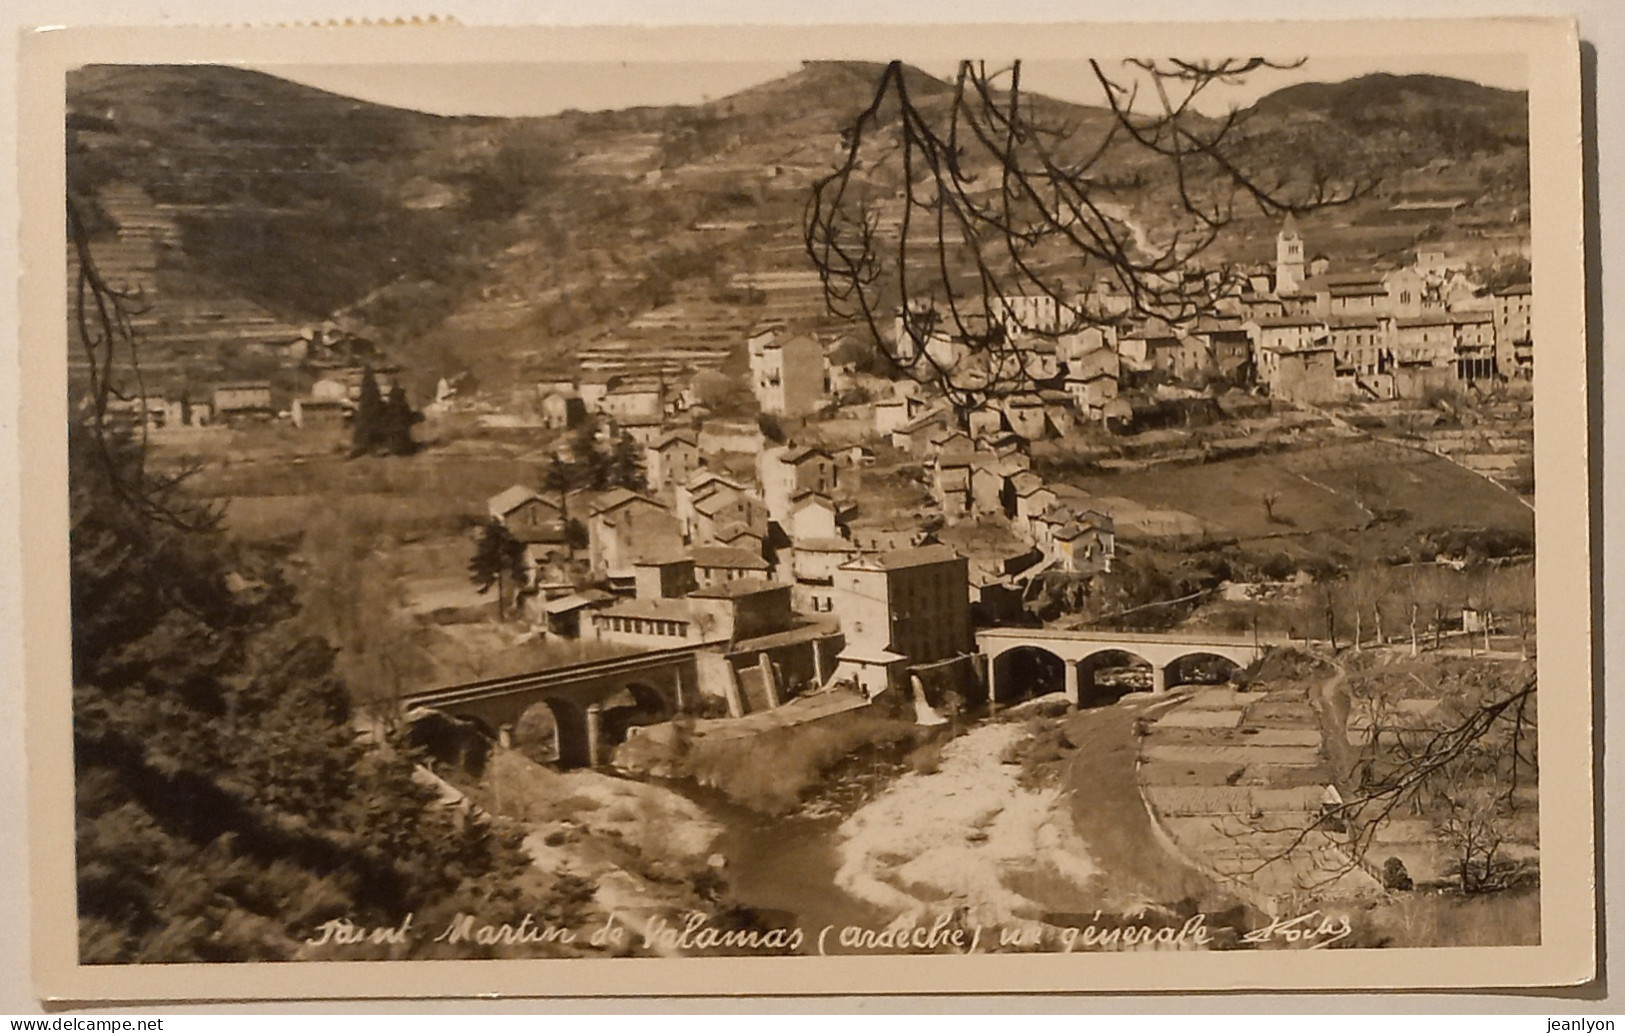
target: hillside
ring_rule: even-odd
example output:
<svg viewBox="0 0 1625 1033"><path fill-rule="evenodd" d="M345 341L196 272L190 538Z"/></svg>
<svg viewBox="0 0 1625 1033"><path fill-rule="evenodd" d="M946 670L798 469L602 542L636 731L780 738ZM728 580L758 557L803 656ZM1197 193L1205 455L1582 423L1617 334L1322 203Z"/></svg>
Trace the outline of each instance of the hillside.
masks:
<svg viewBox="0 0 1625 1033"><path fill-rule="evenodd" d="M352 100L249 71L212 66L91 67L69 76L70 187L98 231L97 253L123 281L146 287L150 308L140 324L153 342L151 370L198 375L271 374L289 391L301 385L277 350L310 325L331 318L383 343L414 371L419 393L436 377L470 369L490 393L551 374L590 370L721 368L734 359L745 330L765 316L832 331L800 241L807 187L840 157L842 127L867 105L883 65L810 61L793 74L702 105L512 119L439 117ZM1350 264L1390 262L1421 239L1492 249L1528 235L1525 96L1434 77L1370 76L1344 83L1297 85L1268 95L1246 113L1236 139L1250 167L1383 179L1370 198L1304 220L1311 246ZM1170 183L1142 157L1116 146L1097 171L1112 200L1155 229L1168 206ZM1244 217L1217 245L1214 258L1253 261L1267 257L1275 228L1270 220ZM1075 149L1099 137L1108 116L1100 110L1036 96L1032 102L1045 120L1076 127ZM910 68L905 78L911 98L929 113L944 114L952 87Z"/></svg>

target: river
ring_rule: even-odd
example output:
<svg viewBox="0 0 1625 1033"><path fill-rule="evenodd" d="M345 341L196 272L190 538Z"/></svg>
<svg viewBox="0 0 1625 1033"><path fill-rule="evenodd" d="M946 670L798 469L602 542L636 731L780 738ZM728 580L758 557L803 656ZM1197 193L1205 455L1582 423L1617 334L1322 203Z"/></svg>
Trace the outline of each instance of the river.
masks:
<svg viewBox="0 0 1625 1033"><path fill-rule="evenodd" d="M738 906L792 915L794 923L811 933L828 925L884 925L891 917L846 893L835 883L840 864L838 837L842 816L837 813L768 817L731 802L718 791L686 784L667 784L669 788L698 805L725 830L715 847L728 861L724 874L728 885L727 900Z"/></svg>

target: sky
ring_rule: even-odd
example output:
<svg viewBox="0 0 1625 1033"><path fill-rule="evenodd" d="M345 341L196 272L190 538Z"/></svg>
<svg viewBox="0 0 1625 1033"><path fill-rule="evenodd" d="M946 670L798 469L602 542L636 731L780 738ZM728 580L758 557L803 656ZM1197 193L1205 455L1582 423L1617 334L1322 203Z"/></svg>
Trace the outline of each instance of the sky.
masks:
<svg viewBox="0 0 1625 1033"><path fill-rule="evenodd" d="M572 108L587 111L614 110L643 105L699 104L793 72L800 62L767 61L671 62L547 62L525 63L378 65L261 65L261 70L346 96L443 115L544 116ZM1271 91L1303 81L1335 82L1374 72L1444 75L1507 89L1527 88L1526 68L1521 57L1500 59L1479 54L1439 54L1422 56L1314 57L1297 70L1256 70L1239 85L1218 84L1208 90L1198 108L1215 115L1232 106L1245 107ZM1023 88L1083 104L1102 104L1099 86L1085 61L1040 60L1023 62ZM927 65L924 70L946 77L955 69Z"/></svg>

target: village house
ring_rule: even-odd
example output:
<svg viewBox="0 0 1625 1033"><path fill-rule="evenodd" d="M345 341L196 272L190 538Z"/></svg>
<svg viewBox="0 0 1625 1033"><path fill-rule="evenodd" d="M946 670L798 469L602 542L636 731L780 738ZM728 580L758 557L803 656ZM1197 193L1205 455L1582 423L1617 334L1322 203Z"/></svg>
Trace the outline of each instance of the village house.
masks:
<svg viewBox="0 0 1625 1033"><path fill-rule="evenodd" d="M1056 502L1055 492L1047 486L1039 475L1030 471L1023 471L1010 478L1011 489L1015 498L1015 511L1011 521L1013 530L1020 535L1032 537L1032 522Z"/></svg>
<svg viewBox="0 0 1625 1033"><path fill-rule="evenodd" d="M702 586L688 595L688 601L699 611L714 615L718 629L726 628L728 641L737 642L788 630L797 623L793 613L791 585L759 578L744 578Z"/></svg>
<svg viewBox="0 0 1625 1033"><path fill-rule="evenodd" d="M1195 321L1189 336L1204 342L1215 372L1233 383L1245 382L1251 366L1251 340L1240 316L1210 316Z"/></svg>
<svg viewBox="0 0 1625 1033"><path fill-rule="evenodd" d="M808 489L801 489L792 496L788 521L783 526L784 531L794 540L805 538L828 538L840 536L841 510L837 502L827 494Z"/></svg>
<svg viewBox="0 0 1625 1033"><path fill-rule="evenodd" d="M716 532L713 544L746 550L758 556L762 556L766 539L766 531L750 525L738 523L721 526Z"/></svg>
<svg viewBox="0 0 1625 1033"><path fill-rule="evenodd" d="M294 398L290 408L290 418L294 426L304 430L340 430L352 417L352 404L347 400L328 400L313 398Z"/></svg>
<svg viewBox="0 0 1625 1033"><path fill-rule="evenodd" d="M626 489L614 489L600 495L590 506L587 519L589 559L592 570L613 579L632 580L632 561L639 556L679 551L683 546L680 522L667 508L655 500Z"/></svg>
<svg viewBox="0 0 1625 1033"><path fill-rule="evenodd" d="M562 431L572 429L586 422L587 416L586 405L580 396L576 394L572 386L569 391L552 390L542 396L540 405L543 423L549 430Z"/></svg>
<svg viewBox="0 0 1625 1033"><path fill-rule="evenodd" d="M577 593L573 593L545 601L541 605L546 633L551 636L572 639L580 638L583 626L583 615L614 605L617 597L610 593L595 589L587 589Z"/></svg>
<svg viewBox="0 0 1625 1033"><path fill-rule="evenodd" d="M933 433L942 429L954 429L954 419L951 409L946 405L938 404L920 413L908 422L891 433L891 444L901 452L912 455L923 455L927 450L927 438Z"/></svg>
<svg viewBox="0 0 1625 1033"><path fill-rule="evenodd" d="M1012 433L1027 441L1043 440L1047 437L1048 423L1043 400L1034 393L1023 393L1005 397L1002 402L1002 412Z"/></svg>
<svg viewBox="0 0 1625 1033"><path fill-rule="evenodd" d="M1508 378L1532 379L1533 373L1532 325L1530 284L1520 283L1492 293L1495 349L1497 368L1501 376Z"/></svg>
<svg viewBox="0 0 1625 1033"><path fill-rule="evenodd" d="M930 545L855 558L838 567L836 605L845 639L838 673L850 676L871 698L889 688L900 688L905 668L970 653L973 647L969 608L968 561L947 545Z"/></svg>
<svg viewBox="0 0 1625 1033"><path fill-rule="evenodd" d="M622 380L617 378L610 386L599 402L598 411L614 420L621 427L640 427L652 424L658 426L665 416L665 388L662 382L643 380Z"/></svg>
<svg viewBox="0 0 1625 1033"><path fill-rule="evenodd" d="M714 545L696 545L689 551L694 565L695 580L699 586L706 587L742 579L763 579L771 568L759 551L753 551L747 547Z"/></svg>
<svg viewBox="0 0 1625 1033"><path fill-rule="evenodd" d="M1485 311L1457 312L1451 314L1454 337L1456 379L1465 384L1488 382L1496 377L1496 348L1493 313Z"/></svg>
<svg viewBox="0 0 1625 1033"><path fill-rule="evenodd" d="M758 462L758 482L761 486L769 520L784 526L788 523L791 500L798 491L805 489L832 495L837 486L837 469L833 456L822 448L810 446L781 446L761 451Z"/></svg>
<svg viewBox="0 0 1625 1033"><path fill-rule="evenodd" d="M976 516L997 516L1007 518L1014 513L1014 490L1009 480L1026 468L988 453L978 453L977 461L970 469L970 509Z"/></svg>
<svg viewBox="0 0 1625 1033"><path fill-rule="evenodd" d="M766 509L763 502L747 491L736 489L722 482L713 482L702 489L692 497L691 506L692 515L686 530L690 542L697 544L708 544L716 542L718 533L724 528L742 524L749 528L759 530L765 537L768 521Z"/></svg>
<svg viewBox="0 0 1625 1033"><path fill-rule="evenodd" d="M927 434L922 455L926 457L963 456L970 454L975 446L971 437L963 431L953 427L939 427Z"/></svg>
<svg viewBox="0 0 1625 1033"><path fill-rule="evenodd" d="M1119 384L1117 375L1101 370L1092 372L1067 374L1065 384L1073 404L1079 414L1096 421L1101 419L1106 404L1118 396Z"/></svg>
<svg viewBox="0 0 1625 1033"><path fill-rule="evenodd" d="M928 403L923 399L911 394L900 394L873 402L873 421L875 436L887 437L908 424L926 410Z"/></svg>
<svg viewBox="0 0 1625 1033"><path fill-rule="evenodd" d="M741 483L713 469L702 467L674 486L674 513L678 518L686 538L693 540L696 515L693 506L694 501L709 494L719 486L737 493L744 493L744 488Z"/></svg>
<svg viewBox="0 0 1625 1033"><path fill-rule="evenodd" d="M1332 348L1339 373L1346 371L1352 376L1370 378L1385 372L1393 359L1386 346L1389 339L1388 319L1373 315L1346 315L1328 317L1326 324L1329 344Z"/></svg>
<svg viewBox="0 0 1625 1033"><path fill-rule="evenodd" d="M689 598L630 598L591 612L590 617L596 641L640 649L658 649L682 646L726 643L731 637L731 627L712 609L698 606Z"/></svg>
<svg viewBox="0 0 1625 1033"><path fill-rule="evenodd" d="M794 578L793 603L799 612L825 614L834 613L836 596L835 582L840 566L857 558L861 551L849 540L837 537L817 538L796 538L791 553L791 566Z"/></svg>
<svg viewBox="0 0 1625 1033"><path fill-rule="evenodd" d="M645 468L646 478L651 489L657 491L673 490L677 485L686 483L692 475L704 466L704 458L699 449L697 436L692 431L667 431L646 449Z"/></svg>
<svg viewBox="0 0 1625 1033"><path fill-rule="evenodd" d="M811 337L803 335L786 336L782 325L770 325L761 328L747 340L747 348L753 392L762 411L771 415L798 417L817 411L829 398L830 384L822 346Z"/></svg>
<svg viewBox="0 0 1625 1033"><path fill-rule="evenodd" d="M967 454L947 461L940 461L934 465L931 486L933 498L948 523L954 524L971 513L971 488L970 459Z"/></svg>
<svg viewBox="0 0 1625 1033"><path fill-rule="evenodd" d="M245 381L215 385L212 392L212 414L216 421L229 422L246 419L271 419L275 414L272 404L272 388L268 381Z"/></svg>
<svg viewBox="0 0 1625 1033"><path fill-rule="evenodd" d="M691 555L685 554L655 555L640 557L633 561L634 593L636 598L681 598L698 588L695 561Z"/></svg>
<svg viewBox="0 0 1625 1033"><path fill-rule="evenodd" d="M1111 572L1115 552L1115 531L1112 516L1089 509L1070 520L1053 532L1050 551L1056 557L1058 569L1073 573L1091 575Z"/></svg>
<svg viewBox="0 0 1625 1033"><path fill-rule="evenodd" d="M747 420L725 419L709 419L704 422L699 431L698 446L702 453L708 455L724 453L759 454L766 443L757 422Z"/></svg>

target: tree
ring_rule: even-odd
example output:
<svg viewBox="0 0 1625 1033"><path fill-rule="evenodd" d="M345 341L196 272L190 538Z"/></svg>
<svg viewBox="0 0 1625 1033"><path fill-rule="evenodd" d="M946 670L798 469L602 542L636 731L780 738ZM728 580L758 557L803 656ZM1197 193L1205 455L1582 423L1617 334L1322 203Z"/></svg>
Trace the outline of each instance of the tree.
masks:
<svg viewBox="0 0 1625 1033"><path fill-rule="evenodd" d="M179 491L179 477L149 470L144 440L104 419L111 398L143 395L115 376L117 355L138 369L140 340L121 295L101 279L71 192L68 233L81 261L75 306L82 317L80 343L95 370L88 399L68 426L76 863L79 959L83 964L290 960L314 956L308 942L329 919L395 927L410 913L424 929L462 912L492 915L495 921L561 914L565 901L537 898L517 881L528 867L516 829L502 820L445 807L415 776L416 758L400 741L359 739L348 686L335 674L335 649L296 622L303 603L282 573L287 558L282 548L233 542L220 531L219 512ZM421 944L354 949L345 957L398 957L436 949Z"/></svg>
<svg viewBox="0 0 1625 1033"><path fill-rule="evenodd" d="M418 446L412 437L413 427L424 420L423 414L413 408L408 400L404 386L396 383L383 404L379 422L378 449L387 455L408 456L416 453Z"/></svg>
<svg viewBox="0 0 1625 1033"><path fill-rule="evenodd" d="M525 546L500 522L494 519L484 525L469 564L470 579L482 595L495 588L499 620L505 619L506 580L511 577L517 585L523 583L527 575L525 564Z"/></svg>
<svg viewBox="0 0 1625 1033"><path fill-rule="evenodd" d="M647 483L642 449L624 432L615 443L609 462L609 477L611 486L624 488L634 491L643 491L647 489Z"/></svg>
<svg viewBox="0 0 1625 1033"><path fill-rule="evenodd" d="M1199 260L1245 205L1272 217L1345 203L1371 190L1372 181L1339 180L1321 162L1281 162L1273 155L1248 154L1240 112L1214 119L1200 115L1193 103L1214 83L1231 83L1259 68L1296 67L1254 58L1211 62L1130 60L1114 80L1097 60L1089 63L1109 118L1099 132L1067 121L1047 99L1023 93L1021 62L999 69L963 60L950 87L893 61L879 75L871 101L843 131L844 156L836 170L816 183L804 217L804 242L834 315L865 324L876 344L904 371L934 379L960 408L1023 387L1018 341L1033 334L1054 337L1105 324L1116 316L1099 298L1077 288L1092 281L1127 299L1131 316L1161 316L1177 326L1214 311L1219 300L1242 290L1242 278L1227 267L1203 267ZM1130 167L1157 172L1159 227L1150 231L1113 198L1112 172ZM946 362L929 343L943 333L978 362ZM1047 303L1020 310L1005 305L1006 297L1035 296ZM902 314L901 337L889 340L893 312ZM1149 110L1136 109L1142 86L1154 99Z"/></svg>
<svg viewBox="0 0 1625 1033"><path fill-rule="evenodd" d="M383 430L385 421L384 402L373 370L369 367L364 372L352 426L352 456L369 455L374 453L384 439Z"/></svg>

